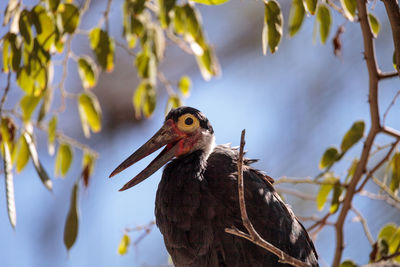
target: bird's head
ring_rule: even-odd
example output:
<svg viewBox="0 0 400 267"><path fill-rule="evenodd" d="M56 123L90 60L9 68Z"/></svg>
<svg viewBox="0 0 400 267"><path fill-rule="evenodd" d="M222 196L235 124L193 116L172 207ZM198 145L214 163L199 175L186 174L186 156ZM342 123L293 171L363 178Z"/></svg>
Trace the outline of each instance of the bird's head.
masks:
<svg viewBox="0 0 400 267"><path fill-rule="evenodd" d="M165 146L161 153L142 171L119 190L121 191L125 190L141 182L150 176L164 165L170 160L175 157L181 157L201 149L206 156L210 154L214 146L215 138L214 139L213 129L208 120L199 110L189 107L181 107L176 109L172 109L168 114L162 127L143 145L116 168L109 176L112 177L138 161L154 152L160 148Z"/></svg>

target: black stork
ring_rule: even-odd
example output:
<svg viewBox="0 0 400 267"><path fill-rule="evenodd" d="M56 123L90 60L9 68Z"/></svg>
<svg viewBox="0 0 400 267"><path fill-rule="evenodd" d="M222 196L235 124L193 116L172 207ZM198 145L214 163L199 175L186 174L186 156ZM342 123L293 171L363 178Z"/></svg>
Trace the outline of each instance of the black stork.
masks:
<svg viewBox="0 0 400 267"><path fill-rule="evenodd" d="M226 233L224 229L233 226L245 232L241 217L238 197L237 172L238 150L227 145L215 145L214 131L207 118L199 110L189 107L180 107L169 112L161 129L149 140L123 162L111 173L111 177L164 146L162 152L142 171L119 190L122 191L137 185L167 163L157 190L155 209L156 223L163 235L166 247L176 267L189 266L195 267L206 266L238 266L242 267L263 266L289 266L278 262L278 258L269 252L240 237ZM244 182L245 196L248 215L256 230L263 238L290 255L313 266L318 266L317 255L314 245L305 229L288 206L281 199L272 185L273 179L249 165L255 160L244 159Z"/></svg>

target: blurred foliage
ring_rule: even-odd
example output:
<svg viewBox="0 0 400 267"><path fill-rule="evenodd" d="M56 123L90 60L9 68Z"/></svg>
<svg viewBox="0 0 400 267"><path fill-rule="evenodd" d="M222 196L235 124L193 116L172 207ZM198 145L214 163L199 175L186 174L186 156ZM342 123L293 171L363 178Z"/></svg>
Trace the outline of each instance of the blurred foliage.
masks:
<svg viewBox="0 0 400 267"><path fill-rule="evenodd" d="M97 153L87 146L65 135L59 130L62 126L58 119L59 114L65 110L65 98L76 100L84 137L90 137L91 132L96 133L102 130L102 117L101 106L93 91L98 81L99 71L113 72L115 61L116 44L134 57L133 64L141 81L133 93L132 99L136 118L150 117L158 104L157 91L161 83L169 95L166 105L166 111L182 105L184 98L189 96L192 85L191 78L183 74L178 82L171 82L164 76L159 67L167 52L166 45L167 38L195 58L202 77L207 80L220 74L220 67L212 44L208 42L197 4L214 5L223 4L229 0L195 0L191 1L161 0L124 0L122 6L122 23L124 43L119 43L109 34L108 17L112 1L108 0L106 9L98 24L91 27L89 31L78 29L82 18L91 3L87 0L81 5L71 0L42 0L29 7L19 0L10 0L4 12L3 27L6 33L1 37L3 75L7 75L7 84L0 102L0 117L1 151L3 160L8 214L12 227L16 227L16 212L13 182L13 168L19 174L31 159L39 177L46 188L52 191L52 181L40 161L36 145L36 131L41 130L48 133L48 153L53 156L58 146L55 158L55 176L66 176L74 159L74 148L82 152L82 172L71 190L71 202L65 225L64 242L67 249L72 247L78 235L78 198L80 181L87 187L94 170ZM342 159L344 154L364 137L365 125L364 121L356 121L344 136L340 148L330 147L324 152L319 164L323 172L314 179L320 188L316 200L317 209L322 210L329 201L329 213L334 214L341 206L348 182L354 174L359 161L353 159L344 180L330 169ZM315 17L314 40L318 31L322 45L328 41L332 27L332 10L339 11L347 21L358 21L357 0L341 0L338 7L330 1L314 0L292 0L288 24L288 33L292 37L299 32L306 17ZM284 20L279 3L275 0L263 1L264 19L263 30L260 37L263 53L267 54L268 47L272 54L277 51L283 34ZM374 246L371 261L375 261L400 251L400 228L394 225L383 226ZM83 87L79 94L72 94L63 87L67 76L67 64L71 60L75 63ZM390 159L391 179L382 184L388 184L391 194L397 196L400 186L400 155L397 151ZM88 47L92 49L92 55L76 55L70 44L77 34L86 35ZM15 82L21 90L22 96L17 102L9 104L7 97L11 82ZM56 57L62 57L63 76L60 82L52 81ZM379 19L371 13L367 13L371 29L376 39L380 30ZM131 242L128 234L124 234L118 249L119 254L125 254ZM55 90L61 91L61 107L51 109ZM356 266L352 261L344 261L341 266ZM13 109L3 109L5 103L9 106L15 104ZM393 64L396 69L395 57L393 53ZM400 262L400 256L392 258Z"/></svg>

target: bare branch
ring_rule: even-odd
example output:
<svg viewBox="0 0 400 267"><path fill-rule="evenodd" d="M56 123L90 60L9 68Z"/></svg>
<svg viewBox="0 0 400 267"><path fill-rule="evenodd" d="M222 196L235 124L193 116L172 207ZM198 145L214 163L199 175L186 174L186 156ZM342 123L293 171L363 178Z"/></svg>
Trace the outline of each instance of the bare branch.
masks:
<svg viewBox="0 0 400 267"><path fill-rule="evenodd" d="M248 217L245 202L244 190L243 179L243 159L245 140L245 130L243 130L241 136L240 148L239 153L239 157L237 165L238 167L238 189L240 208L242 220L243 224L247 230L249 234L247 234L235 228L227 228L224 230L228 233L244 238L276 255L279 259L279 262L284 263L290 264L294 266L306 267L310 267L310 265L297 259L292 257L263 239L257 232L254 228Z"/></svg>
<svg viewBox="0 0 400 267"><path fill-rule="evenodd" d="M391 102L384 113L383 118L383 125L385 125L385 121L388 114L391 108L392 108L396 101L397 97L399 97L400 95L400 89L393 98ZM397 73L396 74L397 76Z"/></svg>
<svg viewBox="0 0 400 267"><path fill-rule="evenodd" d="M393 137L397 139L400 139L400 132L394 129L387 126L383 126L381 130L384 133Z"/></svg>
<svg viewBox="0 0 400 267"><path fill-rule="evenodd" d="M400 9L397 1L395 0L382 0L385 6L391 26L392 32L395 51L395 63L396 61L398 75L400 76Z"/></svg>
<svg viewBox="0 0 400 267"><path fill-rule="evenodd" d="M396 77L397 77L400 75L396 72L393 72L389 73L379 73L379 79L386 79Z"/></svg>
<svg viewBox="0 0 400 267"><path fill-rule="evenodd" d="M376 177L372 176L372 179L377 186L387 194L394 200L399 203L400 203L400 198L395 195L385 184L378 179Z"/></svg>
<svg viewBox="0 0 400 267"><path fill-rule="evenodd" d="M281 177L275 181L275 185L284 183L297 184L304 184L323 185L331 185L336 184L336 182L322 181L315 180L310 178L306 178L302 179L285 177L286 176L282 177ZM347 185L345 184L343 184L340 186L347 187Z"/></svg>
<svg viewBox="0 0 400 267"><path fill-rule="evenodd" d="M309 194L304 193L297 190L287 189L289 188L285 188L279 187L281 188L276 188L276 191L280 194L286 194L294 196L301 199L306 200L315 201L316 199L316 197Z"/></svg>
<svg viewBox="0 0 400 267"><path fill-rule="evenodd" d="M395 208L400 210L400 202L396 202L396 200L392 199L392 198L385 194L375 194L371 192L364 190L360 192L361 197L362 196L364 196L374 200L379 200L384 201L391 206Z"/></svg>
<svg viewBox="0 0 400 267"><path fill-rule="evenodd" d="M371 245L372 245L376 242L375 241L372 236L370 231L366 220L358 210L353 206L352 205L351 209L356 215L357 216L356 218L360 221L362 225L366 236L370 244Z"/></svg>
<svg viewBox="0 0 400 267"><path fill-rule="evenodd" d="M0 106L0 114L1 114L3 107L9 91L10 87L11 83L10 85L11 71L9 71L7 75L7 82L3 95L1 99Z"/></svg>
<svg viewBox="0 0 400 267"><path fill-rule="evenodd" d="M158 71L157 76L160 81L164 86L169 96L175 95L176 94L171 84L165 76L161 71Z"/></svg>

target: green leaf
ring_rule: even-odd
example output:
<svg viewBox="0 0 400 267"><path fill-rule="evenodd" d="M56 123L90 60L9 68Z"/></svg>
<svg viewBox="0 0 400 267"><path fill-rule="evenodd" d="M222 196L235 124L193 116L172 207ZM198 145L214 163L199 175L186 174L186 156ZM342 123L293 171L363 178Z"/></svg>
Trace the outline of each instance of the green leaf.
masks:
<svg viewBox="0 0 400 267"><path fill-rule="evenodd" d="M393 54L392 61L394 69L397 71L396 57L396 53L394 50Z"/></svg>
<svg viewBox="0 0 400 267"><path fill-rule="evenodd" d="M3 162L4 166L5 182L6 192L7 204L7 208L9 220L12 227L15 228L16 224L16 209L15 204L14 187L12 169L12 164L9 146L7 142L3 142L2 144L3 148Z"/></svg>
<svg viewBox="0 0 400 267"><path fill-rule="evenodd" d="M79 184L80 183L76 182L73 187L71 195L70 206L65 225L64 230L64 244L68 251L72 246L73 246L77 238L78 232L79 223L78 206L78 200Z"/></svg>
<svg viewBox="0 0 400 267"><path fill-rule="evenodd" d="M176 0L158 0L160 10L159 14L159 18L160 22L162 28L166 29L169 25L171 20L171 12L175 6Z"/></svg>
<svg viewBox="0 0 400 267"><path fill-rule="evenodd" d="M3 37L3 49L2 53L3 63L3 70L6 74L7 73L9 72L10 52L12 51L9 51L10 46L10 42L7 33L7 35Z"/></svg>
<svg viewBox="0 0 400 267"><path fill-rule="evenodd" d="M371 13L368 13L368 17L371 28L371 31L376 39L380 31L380 23L377 17Z"/></svg>
<svg viewBox="0 0 400 267"><path fill-rule="evenodd" d="M342 7L346 16L350 21L354 21L354 18L356 14L357 4L356 0L340 0Z"/></svg>
<svg viewBox="0 0 400 267"><path fill-rule="evenodd" d="M33 44L33 40L31 27L30 20L29 15L30 17L30 12L26 10L23 10L20 15L19 22L19 29L22 36L25 42L25 45L31 47Z"/></svg>
<svg viewBox="0 0 400 267"><path fill-rule="evenodd" d="M359 161L357 158L353 160L347 172L347 177L346 175L345 183L347 183L348 179L350 179L354 174L356 169L359 162Z"/></svg>
<svg viewBox="0 0 400 267"><path fill-rule="evenodd" d="M184 97L188 97L190 93L191 84L191 80L190 77L186 76L182 76L178 83L178 87L180 91Z"/></svg>
<svg viewBox="0 0 400 267"><path fill-rule="evenodd" d="M396 252L400 249L400 227L398 227L396 231L392 237L389 244L389 252L390 254L394 254Z"/></svg>
<svg viewBox="0 0 400 267"><path fill-rule="evenodd" d="M329 7L326 4L322 3L318 5L317 16L317 21L319 24L319 29L321 41L322 44L325 44L330 32L331 28L332 20L330 11Z"/></svg>
<svg viewBox="0 0 400 267"><path fill-rule="evenodd" d="M343 190L343 189L338 181L337 183L334 184L332 198L330 209L330 213L333 214L338 210L340 202L340 197Z"/></svg>
<svg viewBox="0 0 400 267"><path fill-rule="evenodd" d="M66 175L71 165L73 157L73 152L71 148L68 144L60 144L56 157L55 164L55 175L57 176L61 175L63 178Z"/></svg>
<svg viewBox="0 0 400 267"><path fill-rule="evenodd" d="M31 13L34 23L36 30L37 36L37 40L40 45L45 51L49 51L54 44L56 36L56 24L52 18L48 13L44 7L40 5L36 5L33 9Z"/></svg>
<svg viewBox="0 0 400 267"><path fill-rule="evenodd" d="M155 89L150 83L146 82L142 82L137 88L134 94L133 99L133 103L135 111L135 116L138 120L140 118L142 113L146 117L150 117L152 114L155 108L156 104L156 94Z"/></svg>
<svg viewBox="0 0 400 267"><path fill-rule="evenodd" d="M356 265L352 260L346 260L342 262L339 267L357 267L357 263Z"/></svg>
<svg viewBox="0 0 400 267"><path fill-rule="evenodd" d="M272 53L276 52L282 36L283 26L283 18L279 4L279 3L274 0L269 1L264 3L265 5L265 9L264 24L262 37L263 43L263 54L266 55L267 51L267 47L269 46L271 54Z"/></svg>
<svg viewBox="0 0 400 267"><path fill-rule="evenodd" d="M396 224L392 223L388 223L390 224L387 224L380 230L378 235L378 239L382 239L386 241L389 245L391 239L394 235L397 229L397 228Z"/></svg>
<svg viewBox="0 0 400 267"><path fill-rule="evenodd" d="M178 95L173 95L168 98L166 109L165 115L166 114L173 108L174 109L179 107L183 104L182 103Z"/></svg>
<svg viewBox="0 0 400 267"><path fill-rule="evenodd" d="M86 92L79 95L78 102L78 107L83 129L88 126L94 132L99 132L101 129L101 122L102 118L100 106L96 96L90 92ZM90 136L90 131L89 133L84 130L85 136L88 137Z"/></svg>
<svg viewBox="0 0 400 267"><path fill-rule="evenodd" d="M122 238L118 247L118 253L121 255L125 255L127 253L129 245L130 245L130 237L126 234L124 234Z"/></svg>
<svg viewBox="0 0 400 267"><path fill-rule="evenodd" d="M174 25L174 29L177 34L184 34L185 30L185 13L182 7L178 6L175 6L174 11L174 19L173 21Z"/></svg>
<svg viewBox="0 0 400 267"><path fill-rule="evenodd" d="M40 101L41 97L38 97L30 95L26 95L21 99L20 104L20 105L22 112L23 120L27 123L30 119L36 107Z"/></svg>
<svg viewBox="0 0 400 267"><path fill-rule="evenodd" d="M304 20L305 14L305 10L303 2L303 0L292 0L292 3L290 11L289 20L289 34L291 37L295 35L299 30Z"/></svg>
<svg viewBox="0 0 400 267"><path fill-rule="evenodd" d="M37 151L31 135L31 133L25 132L24 131L23 135L28 145L30 156L34 165L35 168L39 176L39 177L46 188L50 191L52 191L52 182L43 167L39 160Z"/></svg>
<svg viewBox="0 0 400 267"><path fill-rule="evenodd" d="M363 137L364 133L365 125L364 121L356 121L344 136L342 140L341 147L342 153L344 153L360 140Z"/></svg>
<svg viewBox="0 0 400 267"><path fill-rule="evenodd" d="M96 65L90 57L86 56L78 58L78 69L79 75L81 79L83 87L86 89L94 87L96 85L98 74L98 70Z"/></svg>
<svg viewBox="0 0 400 267"><path fill-rule="evenodd" d="M322 184L320 187L320 189L317 195L316 201L317 207L318 210L322 210L327 200L328 196L334 185L339 179L335 177L331 176L327 176L324 178L324 182L327 184Z"/></svg>
<svg viewBox="0 0 400 267"><path fill-rule="evenodd" d="M338 159L339 153L336 147L329 147L324 153L320 161L319 166L320 169L325 169L323 168L329 167Z"/></svg>
<svg viewBox="0 0 400 267"><path fill-rule="evenodd" d="M207 5L220 5L225 3L229 1L230 0L193 0L193 2L194 2Z"/></svg>
<svg viewBox="0 0 400 267"><path fill-rule="evenodd" d="M60 3L60 0L46 0L46 3L49 9L53 12L55 12L57 9Z"/></svg>
<svg viewBox="0 0 400 267"><path fill-rule="evenodd" d="M90 45L96 56L97 60L102 68L108 72L112 71L114 67L114 52L115 48L114 41L108 34L108 33L99 28L95 28L90 32L89 37Z"/></svg>
<svg viewBox="0 0 400 267"><path fill-rule="evenodd" d="M220 73L220 67L218 62L211 47L208 46L204 48L203 53L201 56L196 56L197 62L198 65L203 78L206 81L211 79L211 77L216 76Z"/></svg>
<svg viewBox="0 0 400 267"><path fill-rule="evenodd" d="M29 154L29 148L27 143L24 137L22 136L21 135L17 143L16 154L16 169L17 173L21 172L24 168L28 162L30 157Z"/></svg>
<svg viewBox="0 0 400 267"><path fill-rule="evenodd" d="M79 8L75 5L71 3L65 3L58 5L58 12L59 16L57 20L58 25L59 29L61 29L62 32L71 34L74 33L79 24L80 14Z"/></svg>
<svg viewBox="0 0 400 267"><path fill-rule="evenodd" d="M44 93L43 100L39 113L37 121L40 122L43 120L48 113L50 109L52 100L53 98L53 94L54 90L51 88L46 88Z"/></svg>
<svg viewBox="0 0 400 267"><path fill-rule="evenodd" d="M314 15L316 10L317 4L318 1L316 0L305 0L305 6L308 12L312 15Z"/></svg>
<svg viewBox="0 0 400 267"><path fill-rule="evenodd" d="M57 124L57 117L55 116L54 115L50 121L49 120L48 127L48 151L50 155L53 155L55 151L55 143Z"/></svg>
<svg viewBox="0 0 400 267"><path fill-rule="evenodd" d="M398 153L395 153L390 162L390 164L392 175L390 185L390 190L394 192L398 192L396 191L399 190L400 186L400 152L396 152Z"/></svg>

